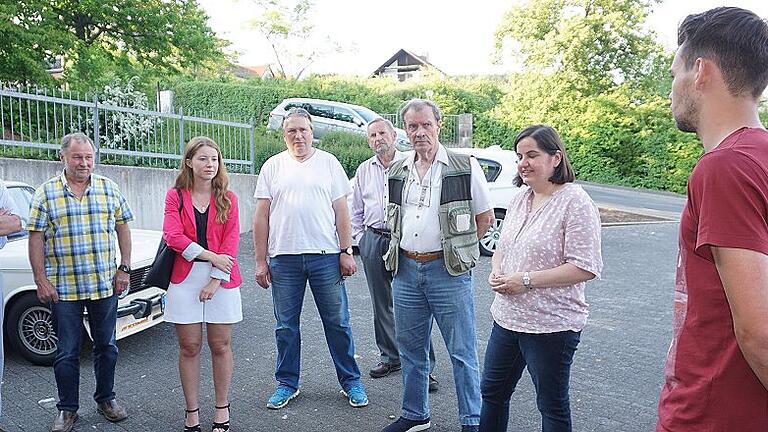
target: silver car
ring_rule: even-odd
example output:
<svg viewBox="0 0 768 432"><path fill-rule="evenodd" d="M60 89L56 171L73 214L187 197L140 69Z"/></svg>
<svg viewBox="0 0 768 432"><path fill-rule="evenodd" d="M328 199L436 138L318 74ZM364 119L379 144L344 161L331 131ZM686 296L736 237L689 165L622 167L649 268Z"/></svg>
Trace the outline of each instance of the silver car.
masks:
<svg viewBox="0 0 768 432"><path fill-rule="evenodd" d="M287 111L293 108L303 108L313 116L313 132L315 140L321 140L326 134L336 131L367 134L366 128L368 123L381 115L365 107L341 102L306 98L290 98L284 100L269 113L268 129L279 130L282 126L284 116ZM397 137L396 146L399 150L404 151L413 148L404 130L396 128Z"/></svg>

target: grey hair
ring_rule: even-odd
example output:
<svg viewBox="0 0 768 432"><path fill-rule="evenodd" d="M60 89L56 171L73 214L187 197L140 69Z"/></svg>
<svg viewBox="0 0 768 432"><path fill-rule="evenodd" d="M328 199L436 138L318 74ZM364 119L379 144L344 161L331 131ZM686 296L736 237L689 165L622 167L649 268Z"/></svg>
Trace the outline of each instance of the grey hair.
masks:
<svg viewBox="0 0 768 432"><path fill-rule="evenodd" d="M395 132L395 128L392 122L389 120L385 118L381 117L376 117L368 123L367 128L369 128L374 124L380 122L382 122L386 124L391 132Z"/></svg>
<svg viewBox="0 0 768 432"><path fill-rule="evenodd" d="M60 150L61 153L65 152L71 145L73 141L84 143L88 143L96 153L96 148L92 140L88 136L81 132L74 132L64 136L61 141L61 145Z"/></svg>
<svg viewBox="0 0 768 432"><path fill-rule="evenodd" d="M281 126L284 129L286 123L290 117L302 117L306 118L309 122L310 126L310 130L313 130L313 120L311 115L306 109L299 107L295 107L288 110L284 116Z"/></svg>
<svg viewBox="0 0 768 432"><path fill-rule="evenodd" d="M433 102L429 100L417 98L412 98L404 104L399 113L401 119L405 123L404 117L407 112L412 111L419 111L425 108L429 108L432 112L436 121L439 122L441 121L442 117L440 110L437 105Z"/></svg>

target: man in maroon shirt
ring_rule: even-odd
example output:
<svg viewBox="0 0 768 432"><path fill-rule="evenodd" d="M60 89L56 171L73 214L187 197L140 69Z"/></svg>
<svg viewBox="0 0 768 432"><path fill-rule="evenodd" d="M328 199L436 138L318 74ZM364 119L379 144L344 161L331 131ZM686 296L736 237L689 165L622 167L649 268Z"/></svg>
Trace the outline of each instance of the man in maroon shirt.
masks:
<svg viewBox="0 0 768 432"><path fill-rule="evenodd" d="M657 431L768 432L768 261L768 134L761 124L758 115L759 100L768 82L768 25L752 12L732 7L720 7L686 18L679 27L678 48L671 70L673 76L671 108L679 130L695 132L702 141L704 153L689 178L687 203L680 220L680 246L674 302L674 334L665 368L665 383L661 391Z"/></svg>

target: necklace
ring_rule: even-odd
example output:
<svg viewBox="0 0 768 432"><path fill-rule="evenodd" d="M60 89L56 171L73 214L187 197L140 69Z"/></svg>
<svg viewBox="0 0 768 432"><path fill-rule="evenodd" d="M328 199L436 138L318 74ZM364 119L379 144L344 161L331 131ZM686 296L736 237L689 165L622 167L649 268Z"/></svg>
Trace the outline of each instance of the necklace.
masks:
<svg viewBox="0 0 768 432"><path fill-rule="evenodd" d="M208 208L210 203L210 197L208 197L208 199L204 201L198 199L193 195L192 197L193 205L197 210L201 212L205 212Z"/></svg>

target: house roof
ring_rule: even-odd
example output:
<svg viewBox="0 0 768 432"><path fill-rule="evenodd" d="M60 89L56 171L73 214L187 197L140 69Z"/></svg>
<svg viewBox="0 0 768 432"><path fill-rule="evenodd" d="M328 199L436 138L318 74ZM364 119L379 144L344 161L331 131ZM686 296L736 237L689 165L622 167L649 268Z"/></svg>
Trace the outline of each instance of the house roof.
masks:
<svg viewBox="0 0 768 432"><path fill-rule="evenodd" d="M400 49L391 57L375 70L371 75L372 76L381 75L384 71L386 69L390 68L390 65L396 61L398 62L397 70L402 72L417 70L422 67L432 68L444 75L446 74L428 61L427 62L426 56L420 56L404 49Z"/></svg>
<svg viewBox="0 0 768 432"><path fill-rule="evenodd" d="M237 76L242 78L253 77L257 77L262 78L266 76L275 76L270 64L250 66L236 64L232 66L231 71Z"/></svg>

